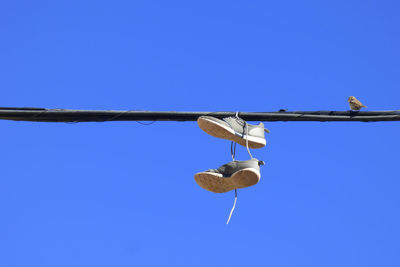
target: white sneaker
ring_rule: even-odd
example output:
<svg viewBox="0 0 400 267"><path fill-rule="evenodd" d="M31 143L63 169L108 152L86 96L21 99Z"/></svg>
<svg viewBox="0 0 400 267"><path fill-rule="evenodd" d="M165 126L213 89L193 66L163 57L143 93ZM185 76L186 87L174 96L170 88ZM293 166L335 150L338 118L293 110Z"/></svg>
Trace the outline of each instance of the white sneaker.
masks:
<svg viewBox="0 0 400 267"><path fill-rule="evenodd" d="M213 169L202 172L196 173L194 178L198 185L204 189L213 192L218 193L222 193L230 191L234 189L245 188L254 185L258 183L260 179L260 165L264 165L264 162L254 158L253 159L244 161L233 161L222 166L217 169Z"/></svg>
<svg viewBox="0 0 400 267"><path fill-rule="evenodd" d="M264 136L264 131L269 132L269 130L265 129L263 123L259 123L258 125L252 125L241 119L236 117L229 117L222 119L223 120L209 116L200 116L197 121L200 128L207 133L215 137L230 140L235 142L243 146L246 146L246 140L248 143L248 148L263 148L266 144L266 140Z"/></svg>

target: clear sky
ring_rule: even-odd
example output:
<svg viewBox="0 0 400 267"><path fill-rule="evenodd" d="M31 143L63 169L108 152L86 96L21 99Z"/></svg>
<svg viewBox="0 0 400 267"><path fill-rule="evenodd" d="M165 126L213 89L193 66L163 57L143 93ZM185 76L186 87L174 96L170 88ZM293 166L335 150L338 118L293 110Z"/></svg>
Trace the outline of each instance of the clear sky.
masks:
<svg viewBox="0 0 400 267"><path fill-rule="evenodd" d="M1 134L0 179L0 267L198 266L351 267L400 266L400 216L399 141L400 127L398 122L365 123L357 122L266 122L270 131L265 149L253 150L253 155L267 163L261 170L261 180L256 186L239 191L238 202L230 224L225 223L234 200L234 192L215 194L198 187L193 178L195 173L217 167L230 161L229 142L209 136L198 128L196 122L160 122L147 126L131 122L82 123L73 124L0 121ZM282 108L290 110L348 110L347 98L351 95L358 97L371 110L399 109L400 87L400 5L398 1L148 1L61 1L1 1L0 6L0 106L87 109L120 109L170 111L276 111ZM245 149L238 146L239 160L249 159Z"/></svg>

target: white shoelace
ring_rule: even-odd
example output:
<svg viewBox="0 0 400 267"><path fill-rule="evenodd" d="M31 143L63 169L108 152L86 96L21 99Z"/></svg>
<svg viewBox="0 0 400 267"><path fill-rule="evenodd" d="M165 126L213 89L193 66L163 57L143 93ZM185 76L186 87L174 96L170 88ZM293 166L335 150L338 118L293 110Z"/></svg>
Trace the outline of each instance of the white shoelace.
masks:
<svg viewBox="0 0 400 267"><path fill-rule="evenodd" d="M233 206L229 215L229 217L226 223L226 225L227 223L228 225L230 220L236 205L237 199L237 190L235 187L235 198Z"/></svg>
<svg viewBox="0 0 400 267"><path fill-rule="evenodd" d="M246 128L246 146L249 156L250 154L251 159L253 159L252 154L250 152L248 144L248 137L249 133L248 128L248 124L249 123L245 122Z"/></svg>
<svg viewBox="0 0 400 267"><path fill-rule="evenodd" d="M246 146L249 156L250 154L251 159L253 159L252 155L250 152L248 144L248 137L249 133L248 128L248 124L247 122L243 120L244 124L245 122L246 130L245 132L246 136ZM229 224L230 220L236 205L237 201L237 190L235 187L235 197L233 206L231 210L227 221L226 224ZM232 141L231 146L231 154L233 162L235 160L236 148L236 143ZM236 118L239 119L238 112L236 112ZM242 136L243 138L243 133Z"/></svg>

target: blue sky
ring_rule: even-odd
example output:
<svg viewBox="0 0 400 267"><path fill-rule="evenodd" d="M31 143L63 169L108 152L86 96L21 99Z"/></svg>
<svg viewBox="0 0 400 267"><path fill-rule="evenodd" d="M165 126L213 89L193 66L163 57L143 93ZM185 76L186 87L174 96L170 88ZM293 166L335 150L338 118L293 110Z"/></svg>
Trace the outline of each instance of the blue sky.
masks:
<svg viewBox="0 0 400 267"><path fill-rule="evenodd" d="M147 126L132 122L85 123L69 124L0 121L2 131L0 181L0 267L38 266L239 266L314 267L399 266L400 206L398 159L400 127L397 122L368 123L354 122L272 122L265 125L271 130L265 149L253 150L253 155L267 163L261 170L261 181L255 187L239 190L238 203L230 224L225 225L235 193L214 194L198 187L193 179L194 173L217 167L230 161L229 142L211 137L200 130L195 122L160 122ZM87 109L111 109L199 111L275 111L282 108L290 110L348 110L347 96L355 95L371 110L391 110L399 108L400 61L399 2L393 1L170 1L3 1L0 5L0 106ZM248 159L245 149L239 146L238 159Z"/></svg>

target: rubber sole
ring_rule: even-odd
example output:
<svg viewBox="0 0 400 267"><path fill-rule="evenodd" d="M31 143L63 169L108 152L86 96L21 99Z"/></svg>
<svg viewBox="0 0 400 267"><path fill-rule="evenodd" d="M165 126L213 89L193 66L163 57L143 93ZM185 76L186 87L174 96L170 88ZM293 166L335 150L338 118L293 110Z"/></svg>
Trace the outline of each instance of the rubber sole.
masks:
<svg viewBox="0 0 400 267"><path fill-rule="evenodd" d="M230 128L223 125L218 124L217 122L200 117L197 121L200 128L207 133L212 136L219 138L228 140L233 141L245 147L246 147L246 135L243 137L236 135L234 130ZM263 138L251 136L248 136L248 144L249 148L255 149L264 147L266 144L266 140Z"/></svg>
<svg viewBox="0 0 400 267"><path fill-rule="evenodd" d="M224 177L220 174L216 173L206 172L197 173L194 178L197 184L204 189L216 193L222 193L230 191L236 189L249 187L254 185L258 183L260 179L260 173L252 168L247 168L236 172L230 177Z"/></svg>

